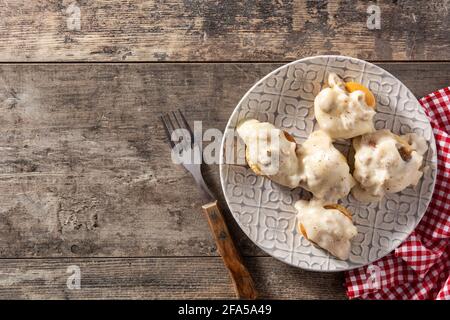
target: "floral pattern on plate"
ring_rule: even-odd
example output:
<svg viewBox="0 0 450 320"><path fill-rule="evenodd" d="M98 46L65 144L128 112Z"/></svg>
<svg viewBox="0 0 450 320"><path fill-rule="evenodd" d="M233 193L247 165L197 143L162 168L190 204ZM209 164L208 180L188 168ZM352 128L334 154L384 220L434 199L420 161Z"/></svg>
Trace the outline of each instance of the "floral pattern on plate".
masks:
<svg viewBox="0 0 450 320"><path fill-rule="evenodd" d="M306 240L296 231L296 215L293 206L296 200L308 197L308 193L298 188L293 190L280 186L264 177L257 176L247 167L227 164L223 162L220 166L221 183L226 199L234 218L250 239L266 252L274 257L291 265L305 269L320 271L343 271L367 265L391 252L413 231L425 212L433 192L436 173L436 146L430 123L417 100L407 87L392 75L376 65L354 58L339 56L319 56L299 60L283 66L265 77L246 93L231 116L224 135L228 137L241 119L255 118L261 121L268 121L292 134L300 143L306 139L312 131L317 129L317 124L314 118L313 105L314 98L324 85L324 80L329 72L335 72L345 79L360 82L371 90L377 98L377 114L374 120L377 129L388 128L398 135L416 131L428 141L429 147L425 163L427 167L423 177L416 187L410 187L399 193L387 195L380 203L362 204L350 195L339 202L351 210L358 234L352 242L350 258L346 261L339 260ZM350 153L350 141L339 141L334 145L346 155ZM224 153L224 145L222 145L222 158Z"/></svg>

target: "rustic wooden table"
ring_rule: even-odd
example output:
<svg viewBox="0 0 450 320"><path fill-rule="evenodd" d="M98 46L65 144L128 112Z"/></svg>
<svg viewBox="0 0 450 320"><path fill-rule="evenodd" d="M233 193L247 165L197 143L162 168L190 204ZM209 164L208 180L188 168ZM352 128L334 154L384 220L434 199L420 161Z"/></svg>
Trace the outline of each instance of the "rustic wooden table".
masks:
<svg viewBox="0 0 450 320"><path fill-rule="evenodd" d="M210 127L222 129L241 96L260 78L285 62L316 54L344 54L372 61L391 72L407 85L418 97L450 84L449 1L378 1L381 17L381 29L369 29L367 25L369 1L249 1L245 2L184 0L156 1L101 0L39 1L0 0L0 251L0 298L233 298L233 290L200 209L202 200L188 173L172 164L164 132L158 116L161 112L183 108L191 120L201 120ZM345 299L342 273L313 273L290 267L266 255L249 241L225 209L226 217L263 298ZM220 198L222 207L227 208L221 195L217 165L207 168L207 179ZM66 284L72 264L81 269L81 290L70 290Z"/></svg>

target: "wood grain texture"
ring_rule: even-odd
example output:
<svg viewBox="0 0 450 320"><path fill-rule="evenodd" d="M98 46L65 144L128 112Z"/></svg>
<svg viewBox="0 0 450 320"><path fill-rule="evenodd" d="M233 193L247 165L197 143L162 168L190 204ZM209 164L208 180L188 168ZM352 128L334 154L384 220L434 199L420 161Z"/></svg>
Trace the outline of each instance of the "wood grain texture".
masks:
<svg viewBox="0 0 450 320"><path fill-rule="evenodd" d="M241 96L260 78L282 64L276 63L95 64L0 64L0 248L0 299L21 298L80 299L125 298L134 299L235 298L232 285L201 211L202 199L189 174L181 167L172 164L166 138L158 116L164 111L183 109L191 120L203 120L204 129L213 127L221 130ZM450 60L449 1L376 1L381 10L381 30L369 30L366 25L368 1L284 0L245 1L151 0L62 0L34 1L0 0L0 62L61 62L164 61L168 62L213 61L287 61L318 54L343 54L371 60ZM291 299L344 299L343 275L307 272L289 266L267 256L244 235L225 209L225 219L262 298ZM385 63L380 65L402 80L418 97L450 84L450 63ZM226 208L221 192L217 165L206 167L206 179L218 196L222 209ZM70 264L81 267L81 290L69 290L66 284ZM80 8L81 30L70 30L67 9L73 3Z"/></svg>
<svg viewBox="0 0 450 320"><path fill-rule="evenodd" d="M41 2L13 0L2 0L0 14L0 61L210 61L287 61L317 54L340 54L375 60L442 60L450 58L450 42L448 31L450 27L449 2L437 0L399 1L376 1L381 11L381 30L369 30L367 26L367 9L373 2L368 1L282 0L246 1L152 0L121 0L117 1L105 0L50 0ZM75 17L75 11L66 11L73 2L80 8L80 30L70 30L67 20Z"/></svg>
<svg viewBox="0 0 450 320"><path fill-rule="evenodd" d="M228 274L220 258L216 257L204 258L173 258L116 258L106 259L102 258L86 259L21 259L1 260L0 275L0 299L117 299L231 299L235 298ZM261 298L274 299L346 299L342 286L343 278L341 273L316 273L303 271L289 266L272 258L266 257L245 258L254 279ZM72 265L80 266L81 275L81 290L71 290L67 289L67 278L72 274L67 272L67 268Z"/></svg>
<svg viewBox="0 0 450 320"><path fill-rule="evenodd" d="M203 129L212 128L223 129L229 116L243 94L260 78L280 64L233 64L226 64L22 64L0 65L0 219L0 258L47 257L210 256L218 256L206 221L201 212L202 200L192 178L181 166L173 165L164 131L158 117L162 111L183 109L190 120L203 120ZM450 84L450 63L415 63L411 64L379 64L384 68L396 75L418 96ZM244 256L265 255L249 241L231 217L222 198L217 164L206 167L206 179L218 196L231 232Z"/></svg>

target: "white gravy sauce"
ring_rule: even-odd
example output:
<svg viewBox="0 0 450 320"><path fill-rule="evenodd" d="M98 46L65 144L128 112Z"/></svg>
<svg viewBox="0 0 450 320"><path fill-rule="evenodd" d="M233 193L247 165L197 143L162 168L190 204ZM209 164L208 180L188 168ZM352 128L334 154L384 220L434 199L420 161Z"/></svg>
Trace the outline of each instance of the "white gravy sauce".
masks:
<svg viewBox="0 0 450 320"><path fill-rule="evenodd" d="M330 73L328 77L328 83L329 87L321 90L314 100L314 106L315 116L321 129L328 133L332 139L346 139L374 131L373 121L372 121L375 111L366 104L365 93L359 90L349 93L345 88L345 83L334 73Z"/></svg>
<svg viewBox="0 0 450 320"><path fill-rule="evenodd" d="M395 193L400 191L411 185L416 185L423 174L422 168L423 160L423 155L427 150L428 146L424 138L414 134L410 134L400 137L387 130L379 130L373 133L364 135L353 139L353 144L355 151L355 167L353 175L358 183L352 190L354 197L363 202L379 201L386 193Z"/></svg>
<svg viewBox="0 0 450 320"><path fill-rule="evenodd" d="M301 163L302 173L301 186L312 193L316 199L323 199L330 202L335 202L339 199L345 197L350 191L355 184L345 157L333 146L331 138L324 132L320 130L311 133L307 140L303 144L299 145L297 152L298 158Z"/></svg>
<svg viewBox="0 0 450 320"><path fill-rule="evenodd" d="M299 225L302 225L306 233L308 239L338 258L342 260L348 259L350 252L351 245L350 240L357 235L357 230L350 218L345 215L340 211L336 209L324 209L324 202L315 200L309 201L301 200L296 202L295 207L298 213L297 216Z"/></svg>
<svg viewBox="0 0 450 320"><path fill-rule="evenodd" d="M292 188L298 187L301 177L301 172L296 153L297 144L288 140L285 136L283 131L277 128L271 124L266 122L260 122L254 119L249 119L238 126L237 131L239 135L245 143L249 153L251 162L256 165L263 175L280 184Z"/></svg>
<svg viewBox="0 0 450 320"><path fill-rule="evenodd" d="M330 137L323 131L314 131L304 143L299 145L286 139L283 131L276 128L271 124L251 119L240 124L237 129L238 133L248 148L250 159L249 165L256 164L261 173L277 183L291 188L302 187L312 193L315 198L335 202L348 194L355 183L345 158L333 145Z"/></svg>

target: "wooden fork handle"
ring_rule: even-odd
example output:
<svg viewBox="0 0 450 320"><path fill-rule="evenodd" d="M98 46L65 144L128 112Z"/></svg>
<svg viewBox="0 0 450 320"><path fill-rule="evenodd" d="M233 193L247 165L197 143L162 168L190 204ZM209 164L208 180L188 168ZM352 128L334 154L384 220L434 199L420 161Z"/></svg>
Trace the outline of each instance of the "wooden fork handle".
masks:
<svg viewBox="0 0 450 320"><path fill-rule="evenodd" d="M241 257L231 237L222 214L218 206L217 200L202 206L203 211L207 218L211 230L214 236L218 250L229 272L232 279L236 294L239 299L257 299L257 292L250 274L245 266Z"/></svg>

